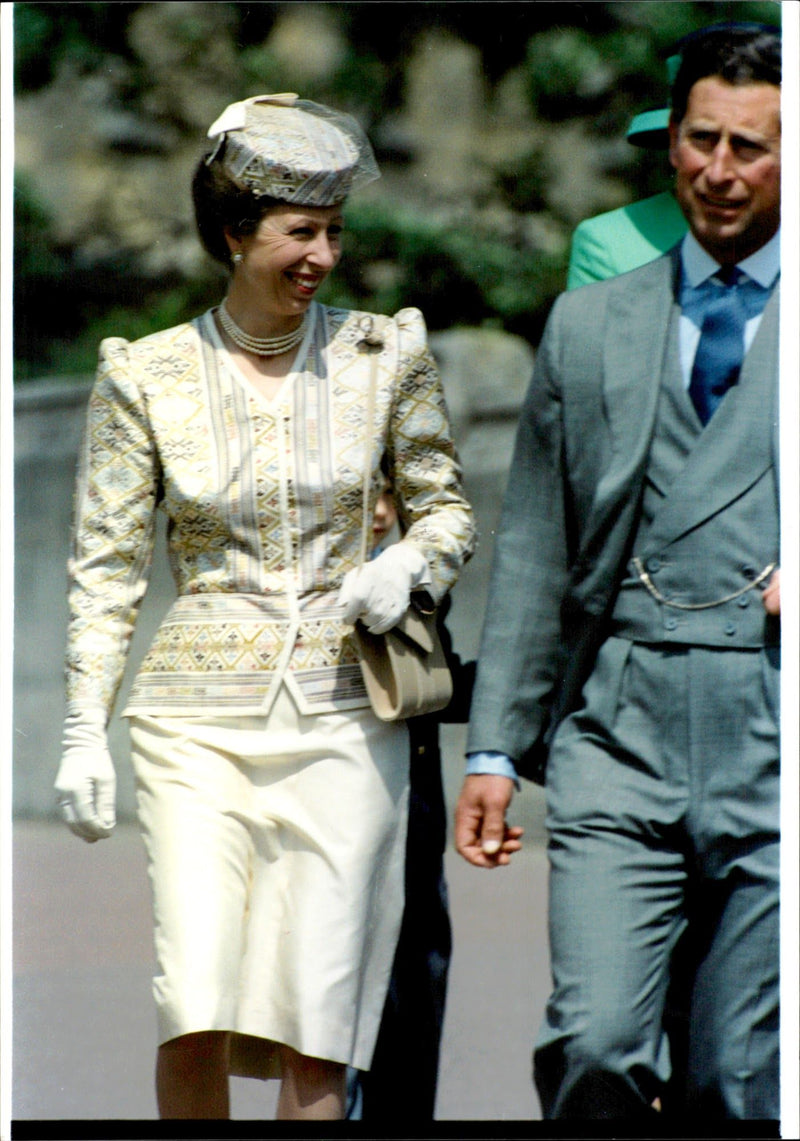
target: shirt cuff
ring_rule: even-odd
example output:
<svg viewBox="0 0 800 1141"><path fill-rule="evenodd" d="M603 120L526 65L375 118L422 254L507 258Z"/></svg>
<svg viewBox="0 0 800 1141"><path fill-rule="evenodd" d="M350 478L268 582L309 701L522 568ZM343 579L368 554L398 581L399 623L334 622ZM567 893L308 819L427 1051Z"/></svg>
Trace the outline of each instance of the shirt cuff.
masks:
<svg viewBox="0 0 800 1141"><path fill-rule="evenodd" d="M483 774L504 776L513 780L516 787L520 788L519 782L514 764L510 757L503 753L494 751L484 751L467 754L466 775L478 775Z"/></svg>

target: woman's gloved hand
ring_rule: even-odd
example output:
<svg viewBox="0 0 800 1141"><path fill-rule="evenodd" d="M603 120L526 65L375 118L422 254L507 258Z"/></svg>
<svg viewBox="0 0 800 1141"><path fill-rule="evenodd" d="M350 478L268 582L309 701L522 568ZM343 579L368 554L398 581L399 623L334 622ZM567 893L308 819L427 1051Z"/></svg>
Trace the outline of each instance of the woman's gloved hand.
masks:
<svg viewBox="0 0 800 1141"><path fill-rule="evenodd" d="M110 836L116 822L115 811L116 776L107 743L105 713L99 709L87 709L67 716L64 726L61 761L55 784L59 807L64 820L73 833L90 843Z"/></svg>
<svg viewBox="0 0 800 1141"><path fill-rule="evenodd" d="M410 544L401 541L390 546L373 560L347 573L343 581L338 600L345 608L344 619L353 625L359 618L372 634L383 634L397 624L408 607L412 590L429 585L431 581L427 561L420 551Z"/></svg>

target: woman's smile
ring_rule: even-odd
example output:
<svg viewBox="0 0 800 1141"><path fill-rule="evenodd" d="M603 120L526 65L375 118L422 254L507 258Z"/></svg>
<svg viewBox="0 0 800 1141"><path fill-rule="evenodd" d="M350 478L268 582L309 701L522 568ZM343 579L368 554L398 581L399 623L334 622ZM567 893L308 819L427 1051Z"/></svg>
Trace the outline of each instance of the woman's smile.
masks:
<svg viewBox="0 0 800 1141"><path fill-rule="evenodd" d="M327 275L321 274L310 274L299 271L286 270L285 277L293 284L301 295L312 297L315 292L324 281Z"/></svg>

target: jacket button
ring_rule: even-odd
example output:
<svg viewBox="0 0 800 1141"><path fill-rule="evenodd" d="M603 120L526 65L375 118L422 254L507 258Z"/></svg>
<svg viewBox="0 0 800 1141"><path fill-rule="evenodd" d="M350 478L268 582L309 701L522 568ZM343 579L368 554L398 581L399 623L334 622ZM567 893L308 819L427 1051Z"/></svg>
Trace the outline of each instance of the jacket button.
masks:
<svg viewBox="0 0 800 1141"><path fill-rule="evenodd" d="M741 567L741 572L744 577L748 579L754 579L756 576L756 571L751 565L745 565Z"/></svg>
<svg viewBox="0 0 800 1141"><path fill-rule="evenodd" d="M725 631L724 631L726 635L731 636L736 633L736 626L732 623L728 623L725 627Z"/></svg>
<svg viewBox="0 0 800 1141"><path fill-rule="evenodd" d="M668 616L665 620L664 625L667 630L674 630L677 628L678 622L677 618L673 616Z"/></svg>
<svg viewBox="0 0 800 1141"><path fill-rule="evenodd" d="M652 557L647 560L647 570L651 573L657 573L661 568L661 562L659 558L655 557Z"/></svg>
<svg viewBox="0 0 800 1141"><path fill-rule="evenodd" d="M741 595L737 601L739 608L745 608L749 606L749 595Z"/></svg>

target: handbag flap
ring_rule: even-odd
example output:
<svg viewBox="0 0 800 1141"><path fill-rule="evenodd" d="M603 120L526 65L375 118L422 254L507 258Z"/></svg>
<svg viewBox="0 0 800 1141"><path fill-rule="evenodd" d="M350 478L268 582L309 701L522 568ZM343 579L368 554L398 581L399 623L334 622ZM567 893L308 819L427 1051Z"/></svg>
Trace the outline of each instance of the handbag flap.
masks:
<svg viewBox="0 0 800 1141"><path fill-rule="evenodd" d="M425 614L417 610L415 606L410 605L399 622L391 631L411 643L424 653L428 654L432 652L434 647L434 641L431 631L431 627L435 622L435 614Z"/></svg>

